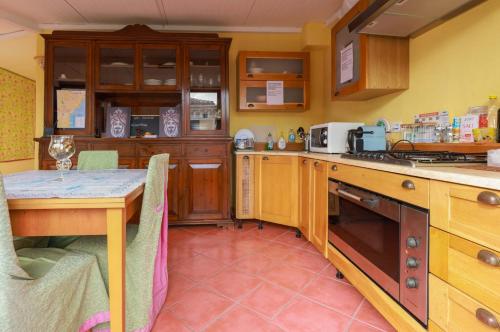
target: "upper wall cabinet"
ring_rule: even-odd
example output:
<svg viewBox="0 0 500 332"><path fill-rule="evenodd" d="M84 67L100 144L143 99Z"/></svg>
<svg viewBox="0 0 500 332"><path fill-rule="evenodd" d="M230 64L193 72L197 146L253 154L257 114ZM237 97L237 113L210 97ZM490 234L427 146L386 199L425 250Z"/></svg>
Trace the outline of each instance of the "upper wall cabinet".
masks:
<svg viewBox="0 0 500 332"><path fill-rule="evenodd" d="M267 110L303 111L308 109L309 105L309 80L310 76L309 63L309 53L305 52L271 52L243 51L239 53L238 69L239 73L239 111ZM269 81L278 81L278 88L275 92L277 98L273 100L269 100L268 85Z"/></svg>
<svg viewBox="0 0 500 332"><path fill-rule="evenodd" d="M409 40L405 38L365 35L349 30L348 24L369 6L369 0L360 0L332 29L331 35L332 59L332 100L365 100L407 89L409 85Z"/></svg>

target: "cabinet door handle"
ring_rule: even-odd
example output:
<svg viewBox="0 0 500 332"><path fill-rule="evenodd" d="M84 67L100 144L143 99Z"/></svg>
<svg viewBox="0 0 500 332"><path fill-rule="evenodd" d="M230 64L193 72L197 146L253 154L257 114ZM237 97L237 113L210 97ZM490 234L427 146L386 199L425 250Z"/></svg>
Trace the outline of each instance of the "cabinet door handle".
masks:
<svg viewBox="0 0 500 332"><path fill-rule="evenodd" d="M487 310L482 308L478 308L476 311L476 318L481 322L487 326L493 328L497 329L500 328L500 324L496 318L492 313Z"/></svg>
<svg viewBox="0 0 500 332"><path fill-rule="evenodd" d="M476 258L484 263L495 267L500 266L500 258L494 253L488 250L482 250L479 251Z"/></svg>
<svg viewBox="0 0 500 332"><path fill-rule="evenodd" d="M298 74L297 73L296 78L303 78L303 75L302 74Z"/></svg>
<svg viewBox="0 0 500 332"><path fill-rule="evenodd" d="M243 156L243 159L248 160L249 158L249 156L245 156L247 155Z"/></svg>
<svg viewBox="0 0 500 332"><path fill-rule="evenodd" d="M297 103L297 107L303 107L304 105L305 104L299 103Z"/></svg>
<svg viewBox="0 0 500 332"><path fill-rule="evenodd" d="M302 162L304 165L307 164L307 160L305 158Z"/></svg>
<svg viewBox="0 0 500 332"><path fill-rule="evenodd" d="M488 205L492 205L495 206L500 205L500 198L496 193L488 191L482 191L482 192L478 194L477 199L480 202Z"/></svg>
<svg viewBox="0 0 500 332"><path fill-rule="evenodd" d="M265 156L261 159L265 160L269 160L270 159L266 156Z"/></svg>
<svg viewBox="0 0 500 332"><path fill-rule="evenodd" d="M333 165L331 168L332 171L337 171L338 169L337 165Z"/></svg>
<svg viewBox="0 0 500 332"><path fill-rule="evenodd" d="M247 74L247 77L252 78L255 76L252 74Z"/></svg>
<svg viewBox="0 0 500 332"><path fill-rule="evenodd" d="M247 106L252 108L256 106L253 104L248 104Z"/></svg>
<svg viewBox="0 0 500 332"><path fill-rule="evenodd" d="M402 187L406 189L413 190L415 190L415 185L413 181L409 180L404 180L402 183Z"/></svg>
<svg viewBox="0 0 500 332"><path fill-rule="evenodd" d="M314 164L315 167L319 166L319 162L317 161L315 161Z"/></svg>

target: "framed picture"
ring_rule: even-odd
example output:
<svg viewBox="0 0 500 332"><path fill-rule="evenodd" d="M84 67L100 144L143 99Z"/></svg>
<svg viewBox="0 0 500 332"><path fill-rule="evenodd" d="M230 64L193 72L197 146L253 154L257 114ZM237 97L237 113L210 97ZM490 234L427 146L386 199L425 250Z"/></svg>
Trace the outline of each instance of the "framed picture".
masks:
<svg viewBox="0 0 500 332"><path fill-rule="evenodd" d="M130 129L131 107L107 107L106 126L106 130L105 137L124 138L128 138L130 135Z"/></svg>
<svg viewBox="0 0 500 332"><path fill-rule="evenodd" d="M180 136L181 129L180 109L180 105L173 107L160 107L159 126L159 133L160 137L176 137Z"/></svg>
<svg viewBox="0 0 500 332"><path fill-rule="evenodd" d="M66 129L81 129L85 128L86 112L86 91L82 89L60 89L56 91L57 105L57 128Z"/></svg>

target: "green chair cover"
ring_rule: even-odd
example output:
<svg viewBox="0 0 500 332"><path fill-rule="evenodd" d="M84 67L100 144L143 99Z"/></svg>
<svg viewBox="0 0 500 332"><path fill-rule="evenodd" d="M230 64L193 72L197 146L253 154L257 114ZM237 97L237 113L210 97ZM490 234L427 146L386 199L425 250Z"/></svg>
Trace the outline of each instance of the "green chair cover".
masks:
<svg viewBox="0 0 500 332"><path fill-rule="evenodd" d="M99 267L95 256L76 251L51 248L24 248L15 253L9 215L2 178L0 174L0 331L34 331L86 331L101 322L89 323L89 319L109 309L109 303L104 283L100 274ZM101 321L109 320L109 315L101 317Z"/></svg>
<svg viewBox="0 0 500 332"><path fill-rule="evenodd" d="M80 151L78 158L78 170L93 170L114 169L118 168L118 151ZM50 247L60 248L64 248L68 246L75 241L81 237L77 236L53 236L49 238L48 245Z"/></svg>
<svg viewBox="0 0 500 332"><path fill-rule="evenodd" d="M114 169L118 168L118 151L81 151L78 156L78 161L77 170L91 170Z"/></svg>
<svg viewBox="0 0 500 332"><path fill-rule="evenodd" d="M153 302L153 289L155 266L155 257L157 253L165 206L165 197L168 178L168 170L169 154L161 154L152 156L149 162L139 225L127 225L126 272L126 331L148 331L151 327L151 310ZM108 287L109 276L107 262L107 253L106 236L85 236L71 244L68 249L83 251L96 256L106 285ZM99 329L107 326L98 326Z"/></svg>

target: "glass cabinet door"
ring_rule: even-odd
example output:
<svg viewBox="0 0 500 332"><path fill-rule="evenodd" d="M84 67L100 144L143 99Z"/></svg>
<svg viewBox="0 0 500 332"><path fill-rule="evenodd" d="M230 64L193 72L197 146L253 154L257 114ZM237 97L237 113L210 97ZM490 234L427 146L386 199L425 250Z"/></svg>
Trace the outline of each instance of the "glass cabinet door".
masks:
<svg viewBox="0 0 500 332"><path fill-rule="evenodd" d="M108 88L126 90L135 89L135 49L134 45L106 45L100 44L97 48L98 69L97 82L97 88L105 89Z"/></svg>
<svg viewBox="0 0 500 332"><path fill-rule="evenodd" d="M88 84L89 78L89 66L90 49L89 44L85 43L70 45L64 45L55 43L49 47L49 54L52 58L52 63L51 74L49 78L52 87L48 94L46 110L51 113L46 115L46 120L45 127L54 128L55 133L60 134L92 134L90 114L88 114L89 104Z"/></svg>
<svg viewBox="0 0 500 332"><path fill-rule="evenodd" d="M309 79L309 53L301 52L240 52L240 80L305 80Z"/></svg>
<svg viewBox="0 0 500 332"><path fill-rule="evenodd" d="M154 45L141 45L141 85L144 90L178 90L180 85L180 77L177 62L179 58L179 48L175 45L164 45L160 46Z"/></svg>
<svg viewBox="0 0 500 332"><path fill-rule="evenodd" d="M188 68L189 88L189 120L188 129L191 134L214 134L218 132L223 133L225 130L225 124L223 112L225 108L221 87L225 85L224 74L221 70L222 66L223 56L222 50L219 46L212 47L208 46L202 47L195 47L193 46L188 48L188 63L186 67Z"/></svg>
<svg viewBox="0 0 500 332"><path fill-rule="evenodd" d="M300 111L308 108L309 99L307 88L307 84L303 81L285 81L283 85L283 104L272 104L267 101L267 81L242 81L240 84L240 110L298 110Z"/></svg>

